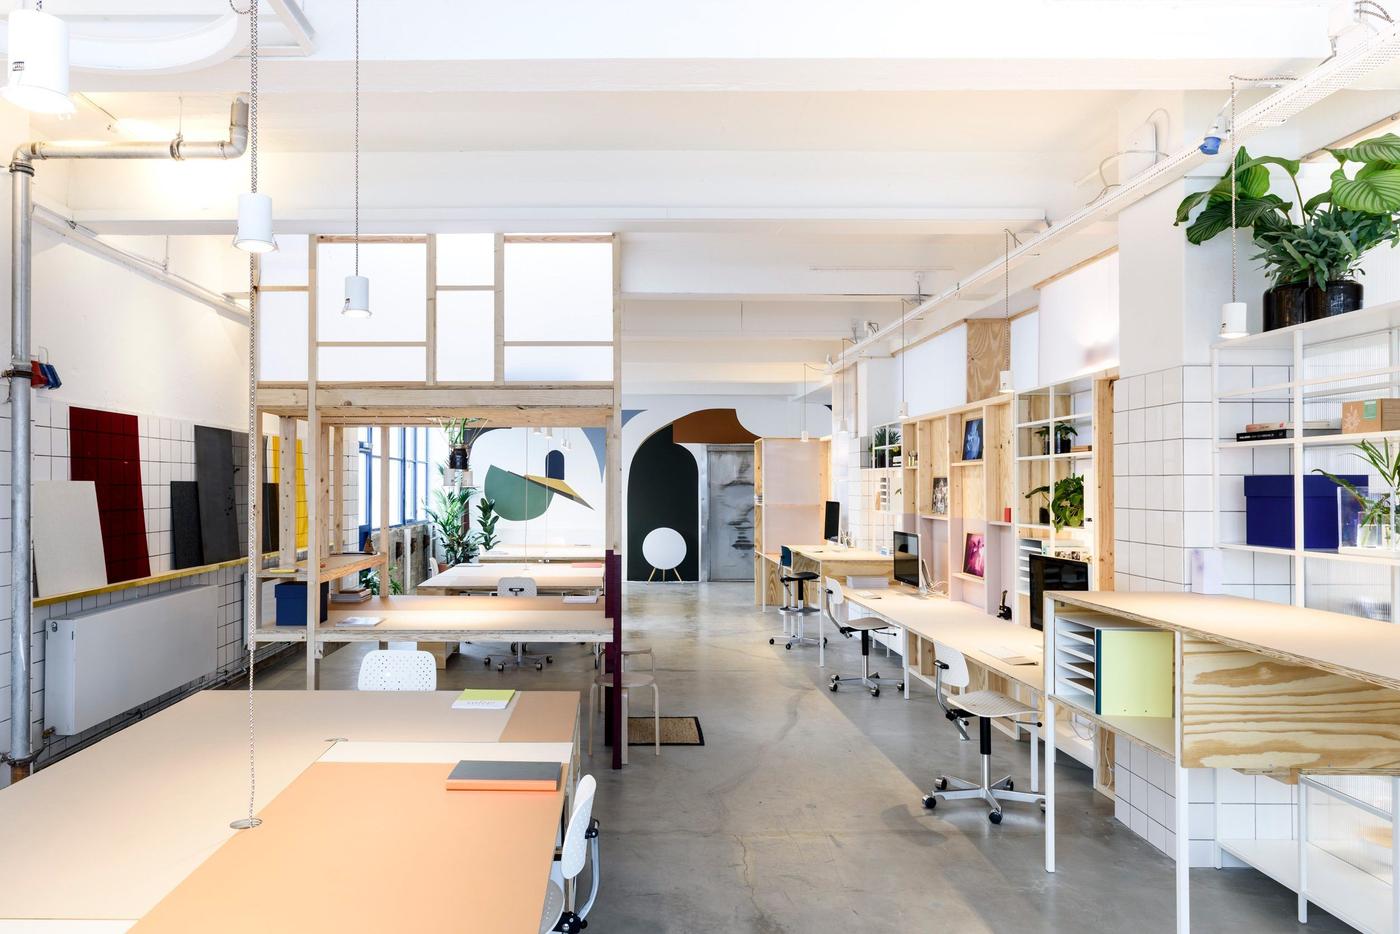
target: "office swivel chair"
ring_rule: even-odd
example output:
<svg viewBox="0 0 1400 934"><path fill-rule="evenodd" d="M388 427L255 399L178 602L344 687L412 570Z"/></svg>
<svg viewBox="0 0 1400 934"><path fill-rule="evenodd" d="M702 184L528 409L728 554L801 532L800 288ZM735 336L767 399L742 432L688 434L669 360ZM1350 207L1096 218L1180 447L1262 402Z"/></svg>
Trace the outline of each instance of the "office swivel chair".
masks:
<svg viewBox="0 0 1400 934"><path fill-rule="evenodd" d="M806 605L805 586L807 582L819 580L820 575L812 571L793 572L793 551L787 546L780 546L780 581L784 589L785 603L778 608L784 619L785 648L789 650L796 644L818 644L816 637L806 637L803 622L803 615L819 612L818 608ZM769 645L776 644L776 638L770 638Z"/></svg>
<svg viewBox="0 0 1400 934"><path fill-rule="evenodd" d="M492 657L496 659L497 672L504 670L508 662L513 662L516 668L521 668L527 663L533 662L537 671L542 670L546 662L552 663L552 655L532 655L527 652L527 645L522 642L510 644L511 654L503 657L499 655L485 657L485 665L489 668L492 664ZM534 597L538 595L537 583L532 577L501 577L495 595L509 597Z"/></svg>
<svg viewBox="0 0 1400 934"><path fill-rule="evenodd" d="M999 692L984 690L945 696L944 687L966 688L971 680L963 653L935 641L935 694L948 719L954 722L963 740L967 741L966 721L968 717L978 717L981 766L980 784L941 775L936 781L935 789L922 798L925 809L935 809L938 800L982 799L990 806L989 821L1000 825L1002 818L1001 800L1039 804L1045 810L1045 795L1015 791L1011 776L1006 776L994 782L990 779L991 720L1004 717L1022 725L1040 727L1039 719L1023 720L1016 719L1027 714L1036 715L1036 708Z"/></svg>
<svg viewBox="0 0 1400 934"><path fill-rule="evenodd" d="M599 822L591 816L597 781L590 775L585 775L579 782L574 794L575 804L566 829L562 849L551 869L539 931L543 934L554 931L575 934L588 926L586 918L597 897L600 877L599 850ZM591 863L590 891L584 904L576 911L567 910L566 884L578 876L586 862Z"/></svg>
<svg viewBox="0 0 1400 934"><path fill-rule="evenodd" d="M842 587L835 579L828 577L825 582L826 606L826 616L843 636L850 638L856 633L860 633L863 670L863 675L845 677L834 674L830 677L829 688L834 694L843 683L859 683L868 689L874 698L880 695L880 684L895 684L898 691L903 691L904 685L902 680L894 678L881 678L878 672L872 674L870 670L870 652L871 632L888 630L888 622L874 617L847 618L844 622L835 617L833 609L846 603Z"/></svg>

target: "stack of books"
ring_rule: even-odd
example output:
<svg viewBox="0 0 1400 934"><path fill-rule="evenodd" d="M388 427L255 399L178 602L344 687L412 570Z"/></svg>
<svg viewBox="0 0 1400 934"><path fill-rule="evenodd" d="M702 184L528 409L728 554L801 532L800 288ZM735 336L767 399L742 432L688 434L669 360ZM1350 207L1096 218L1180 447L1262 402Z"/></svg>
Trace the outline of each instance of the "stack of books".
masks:
<svg viewBox="0 0 1400 934"><path fill-rule="evenodd" d="M331 594L330 599L331 603L338 604L357 604L367 602L371 595L368 589L362 587L351 590L347 590L336 592Z"/></svg>
<svg viewBox="0 0 1400 934"><path fill-rule="evenodd" d="M1239 442L1286 439L1294 438L1294 426L1288 422L1259 422L1246 424L1244 430L1236 433L1235 440ZM1339 433L1340 427L1336 422L1327 420L1303 421L1301 428L1303 437L1319 436Z"/></svg>

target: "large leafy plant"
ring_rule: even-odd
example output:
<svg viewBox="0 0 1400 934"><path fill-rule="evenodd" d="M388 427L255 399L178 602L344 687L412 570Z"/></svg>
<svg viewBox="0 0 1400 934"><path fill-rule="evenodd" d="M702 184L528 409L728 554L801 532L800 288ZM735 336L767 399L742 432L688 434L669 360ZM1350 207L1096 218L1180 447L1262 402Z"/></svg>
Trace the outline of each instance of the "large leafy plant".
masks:
<svg viewBox="0 0 1400 934"><path fill-rule="evenodd" d="M1273 156L1251 157L1242 146L1233 164L1211 189L1188 195L1178 206L1175 225L1186 224L1187 239L1198 245L1231 228L1232 201L1236 227L1251 229L1259 260L1275 285L1310 284L1325 289L1329 282L1351 278L1361 273L1359 263L1369 250L1384 243L1395 244L1400 235L1400 137L1390 133L1349 147L1329 150L1338 162L1328 189L1304 201L1298 181L1300 161ZM1271 192L1270 164L1282 169L1292 184L1293 202ZM1347 172L1352 164L1359 166L1350 177Z"/></svg>
<svg viewBox="0 0 1400 934"><path fill-rule="evenodd" d="M494 500L482 496L478 503L478 528L477 539L480 546L484 551L489 551L499 543L499 539L496 534L496 526L500 516L495 510Z"/></svg>
<svg viewBox="0 0 1400 934"><path fill-rule="evenodd" d="M468 562L476 555L479 545L479 537L470 529L470 498L477 491L473 488L465 487L458 489L443 487L435 492L435 507L427 510L428 515L434 524L438 539L443 545L445 561L449 566Z"/></svg>

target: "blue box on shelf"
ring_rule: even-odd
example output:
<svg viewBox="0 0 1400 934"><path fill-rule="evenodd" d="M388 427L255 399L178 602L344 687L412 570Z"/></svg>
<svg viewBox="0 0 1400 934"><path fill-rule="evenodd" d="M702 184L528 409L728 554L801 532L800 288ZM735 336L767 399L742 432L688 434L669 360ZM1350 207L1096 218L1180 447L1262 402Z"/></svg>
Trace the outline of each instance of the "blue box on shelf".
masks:
<svg viewBox="0 0 1400 934"><path fill-rule="evenodd" d="M281 626L305 626L307 611L307 583L299 581L285 581L275 585L274 590L276 609L276 625ZM328 608L329 582L321 582L320 587L320 622L328 621Z"/></svg>
<svg viewBox="0 0 1400 934"><path fill-rule="evenodd" d="M1290 549L1294 547L1294 478L1290 475L1259 475L1243 477L1246 503L1246 545ZM1303 476L1303 493L1304 549L1335 550L1339 545L1337 491L1341 488L1332 480L1317 473ZM1368 481L1367 475L1338 475L1365 493Z"/></svg>

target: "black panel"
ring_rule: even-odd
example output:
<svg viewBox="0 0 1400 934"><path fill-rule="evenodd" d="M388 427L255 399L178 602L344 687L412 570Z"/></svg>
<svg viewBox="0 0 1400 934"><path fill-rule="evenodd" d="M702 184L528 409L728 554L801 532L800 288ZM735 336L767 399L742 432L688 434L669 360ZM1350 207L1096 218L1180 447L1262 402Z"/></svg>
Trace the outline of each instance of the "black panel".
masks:
<svg viewBox="0 0 1400 934"><path fill-rule="evenodd" d="M699 476L696 461L689 451L673 442L672 427L668 425L645 440L634 455L628 481L627 504L628 515L627 576L628 580L646 580L653 570L642 555L641 544L646 535L655 528L668 527L680 533L686 544L686 556L677 569L683 580L694 581L698 579L699 507Z"/></svg>
<svg viewBox="0 0 1400 934"><path fill-rule="evenodd" d="M246 558L247 514L248 501L247 452L247 433L241 432L232 432L231 451L233 470L233 488L235 507L236 536L238 556Z"/></svg>
<svg viewBox="0 0 1400 934"><path fill-rule="evenodd" d="M172 550L172 565L175 570L204 565L197 485L195 481L171 481L170 486Z"/></svg>
<svg viewBox="0 0 1400 934"><path fill-rule="evenodd" d="M262 497L260 503L260 510L263 522L262 528L263 534L262 550L266 552L277 551L280 546L280 505L277 483L264 483L262 487Z"/></svg>
<svg viewBox="0 0 1400 934"><path fill-rule="evenodd" d="M201 536L205 563L216 563L241 557L234 488L233 436L231 431L196 425L195 432L196 475L198 493Z"/></svg>

